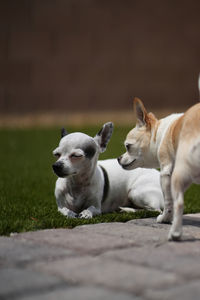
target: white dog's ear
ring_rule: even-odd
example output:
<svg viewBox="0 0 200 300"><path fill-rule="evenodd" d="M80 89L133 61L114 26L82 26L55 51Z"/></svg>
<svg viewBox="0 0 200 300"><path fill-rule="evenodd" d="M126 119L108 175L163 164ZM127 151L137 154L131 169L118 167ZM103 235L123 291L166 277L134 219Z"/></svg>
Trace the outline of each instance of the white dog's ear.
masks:
<svg viewBox="0 0 200 300"><path fill-rule="evenodd" d="M61 131L61 138L62 138L67 135L68 135L68 132L64 129L66 128L62 128Z"/></svg>
<svg viewBox="0 0 200 300"><path fill-rule="evenodd" d="M113 126L114 127L112 122L107 122L109 123L105 123L102 128L97 134L94 138L98 145L99 145L100 149L100 151L101 153L105 151L108 143L112 135L113 130Z"/></svg>
<svg viewBox="0 0 200 300"><path fill-rule="evenodd" d="M141 127L147 125L147 123L148 115L146 110L144 106L142 101L138 98L134 98L134 109L136 113L137 123L138 126Z"/></svg>

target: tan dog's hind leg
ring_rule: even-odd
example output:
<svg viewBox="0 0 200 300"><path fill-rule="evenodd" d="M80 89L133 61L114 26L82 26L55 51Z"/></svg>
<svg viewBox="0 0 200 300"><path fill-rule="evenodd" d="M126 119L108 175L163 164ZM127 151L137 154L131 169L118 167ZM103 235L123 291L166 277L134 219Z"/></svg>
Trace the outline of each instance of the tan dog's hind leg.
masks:
<svg viewBox="0 0 200 300"><path fill-rule="evenodd" d="M182 218L184 206L184 193L185 191L191 183L191 180L189 175L190 173L188 169L186 163L185 165L183 161L177 164L176 164L172 175L171 182L172 197L173 197L174 210L173 221L168 237L169 240L180 240L182 233Z"/></svg>
<svg viewBox="0 0 200 300"><path fill-rule="evenodd" d="M191 184L193 182L200 184L200 173L199 169L200 161L200 143L193 140L191 140L189 144L188 139L182 140L179 145L176 155L176 159L174 168L173 173L171 179L171 189L173 200L174 208L173 223L168 236L169 240L180 240L182 233L182 219L184 204L184 193ZM194 146L190 146L191 143Z"/></svg>

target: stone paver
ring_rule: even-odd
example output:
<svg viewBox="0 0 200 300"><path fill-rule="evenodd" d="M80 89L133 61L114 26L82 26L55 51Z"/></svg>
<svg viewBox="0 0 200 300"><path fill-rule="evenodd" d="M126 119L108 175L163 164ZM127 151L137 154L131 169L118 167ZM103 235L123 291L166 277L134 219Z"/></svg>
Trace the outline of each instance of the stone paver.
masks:
<svg viewBox="0 0 200 300"><path fill-rule="evenodd" d="M52 290L46 293L37 295L37 298L35 298L35 295L29 295L25 297L25 296L19 299L21 300L36 300L34 299L41 300L61 300L59 299L68 300L142 300L142 298L125 293L106 289L106 288L97 287L89 286L77 286L79 287L74 287L66 289L54 290Z"/></svg>
<svg viewBox="0 0 200 300"><path fill-rule="evenodd" d="M200 283L198 279L197 281L186 283L180 286L176 286L170 289L156 290L147 290L145 294L145 298L149 300L175 300L199 300L200 298Z"/></svg>
<svg viewBox="0 0 200 300"><path fill-rule="evenodd" d="M28 264L29 262L40 261L44 262L49 261L55 259L62 258L70 255L71 257L74 253L74 251L62 248L58 246L57 247L46 245L40 245L31 241L27 241L19 240L12 238L4 237L0 237L0 265L13 266L13 265L22 266Z"/></svg>
<svg viewBox="0 0 200 300"><path fill-rule="evenodd" d="M0 299L9 298L7 299L16 298L20 298L24 295L31 294L38 295L36 294L42 293L49 290L62 288L68 284L57 277L41 273L29 269L11 268L0 268Z"/></svg>
<svg viewBox="0 0 200 300"><path fill-rule="evenodd" d="M60 229L44 230L19 234L15 234L10 237L0 237L0 299L25 299L29 300L62 299L95 299L125 299L149 300L156 299L199 299L200 295L200 214L184 216L183 241L179 242L167 242L167 235L171 225L157 224L155 219L147 219L133 220L126 223L109 223L80 226L73 229Z"/></svg>
<svg viewBox="0 0 200 300"><path fill-rule="evenodd" d="M111 259L103 259L100 257L83 257L75 259L76 258L70 259L56 261L50 265L40 264L35 266L34 269L38 271L44 271L50 274L59 276L73 284L93 284L97 286L103 286L121 291L126 291L134 293L137 295L141 294L145 288L159 288L176 284L180 282L179 277L172 273L168 272L162 272L152 268L136 265L131 265L130 263L126 263Z"/></svg>
<svg viewBox="0 0 200 300"><path fill-rule="evenodd" d="M82 230L81 226L76 229L69 230L65 229L47 230L40 231L34 232L29 232L19 235L14 236L14 239L24 241L31 241L41 245L52 246L56 246L61 247L67 250L72 250L80 253L91 254L97 254L109 249L129 247L136 245L134 239L124 238L120 236L110 235L105 234L99 230L93 232L93 227L88 225L88 227ZM106 230L109 231L114 228L113 224L102 224L101 223L102 227L106 227ZM99 226L93 225L97 228ZM119 225L115 222L116 226ZM122 227L124 224L121 224Z"/></svg>

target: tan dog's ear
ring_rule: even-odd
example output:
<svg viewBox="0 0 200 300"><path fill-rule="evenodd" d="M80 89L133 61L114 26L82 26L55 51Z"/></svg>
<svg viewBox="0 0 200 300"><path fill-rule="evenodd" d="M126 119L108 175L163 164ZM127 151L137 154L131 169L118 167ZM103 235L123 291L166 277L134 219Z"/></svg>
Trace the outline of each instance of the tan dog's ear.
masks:
<svg viewBox="0 0 200 300"><path fill-rule="evenodd" d="M135 97L133 101L134 105L134 109L136 113L137 120L137 124L139 127L144 126L146 126L148 122L148 115L146 110L144 106L142 101L139 98Z"/></svg>

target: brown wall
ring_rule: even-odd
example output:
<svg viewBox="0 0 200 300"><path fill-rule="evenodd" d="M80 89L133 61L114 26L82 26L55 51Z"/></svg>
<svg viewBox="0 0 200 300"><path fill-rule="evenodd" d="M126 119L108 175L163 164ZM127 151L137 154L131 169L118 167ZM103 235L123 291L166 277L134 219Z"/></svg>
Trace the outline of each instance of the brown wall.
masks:
<svg viewBox="0 0 200 300"><path fill-rule="evenodd" d="M135 95L140 97L146 102L148 107L165 107L190 105L198 100L197 78L200 71L200 0L186 0L79 0L0 0L0 111L8 113L13 112L28 112L64 110L127 109L132 107L131 97Z"/></svg>

